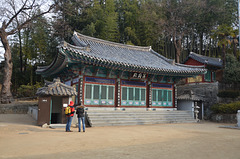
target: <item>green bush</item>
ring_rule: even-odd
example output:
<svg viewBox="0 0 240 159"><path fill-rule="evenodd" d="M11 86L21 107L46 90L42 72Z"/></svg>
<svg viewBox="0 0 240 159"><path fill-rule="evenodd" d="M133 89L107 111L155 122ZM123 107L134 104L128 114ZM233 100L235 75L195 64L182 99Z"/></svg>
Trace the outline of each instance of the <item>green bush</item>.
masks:
<svg viewBox="0 0 240 159"><path fill-rule="evenodd" d="M35 95L37 90L37 89L41 87L40 83L38 82L34 85L28 85L30 84L26 85L22 85L18 88L17 92L18 90L17 96L20 97L33 97L37 95Z"/></svg>
<svg viewBox="0 0 240 159"><path fill-rule="evenodd" d="M240 101L236 102L235 102L228 104L216 104L211 107L211 110L214 112L212 113L221 114L236 114L239 109L240 111Z"/></svg>
<svg viewBox="0 0 240 159"><path fill-rule="evenodd" d="M218 97L225 98L237 98L239 95L240 94L239 91L229 90L225 90L227 91L220 91L217 95Z"/></svg>
<svg viewBox="0 0 240 159"><path fill-rule="evenodd" d="M224 71L223 78L224 82L229 83L239 83L240 81L240 63L235 56L231 54L227 54L226 57L226 63Z"/></svg>

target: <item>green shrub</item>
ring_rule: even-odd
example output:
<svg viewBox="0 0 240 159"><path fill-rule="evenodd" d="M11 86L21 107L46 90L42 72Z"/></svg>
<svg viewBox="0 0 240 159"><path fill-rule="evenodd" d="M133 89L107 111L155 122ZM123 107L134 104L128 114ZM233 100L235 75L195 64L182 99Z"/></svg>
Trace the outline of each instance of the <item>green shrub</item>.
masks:
<svg viewBox="0 0 240 159"><path fill-rule="evenodd" d="M217 95L218 97L225 98L237 98L239 95L240 94L239 91L230 90L226 90L224 91L220 91Z"/></svg>
<svg viewBox="0 0 240 159"><path fill-rule="evenodd" d="M226 57L226 63L224 71L223 78L224 82L229 83L239 83L240 81L240 63L237 59L233 54L227 54Z"/></svg>
<svg viewBox="0 0 240 159"><path fill-rule="evenodd" d="M17 92L18 90L17 96L20 97L33 97L37 95L35 95L37 90L37 89L41 87L41 85L38 81L35 85L28 85L30 84L26 85L22 85L18 88Z"/></svg>
<svg viewBox="0 0 240 159"><path fill-rule="evenodd" d="M236 102L235 102L228 104L216 104L211 107L211 110L214 112L212 113L221 114L233 114L237 113L238 110L240 110L240 101Z"/></svg>

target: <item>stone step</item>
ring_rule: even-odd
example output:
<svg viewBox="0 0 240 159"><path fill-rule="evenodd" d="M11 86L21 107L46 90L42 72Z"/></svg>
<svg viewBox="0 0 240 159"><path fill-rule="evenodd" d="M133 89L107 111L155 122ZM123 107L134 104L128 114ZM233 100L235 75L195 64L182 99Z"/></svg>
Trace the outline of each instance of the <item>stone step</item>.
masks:
<svg viewBox="0 0 240 159"><path fill-rule="evenodd" d="M169 120L167 121L173 120L173 121L177 120L181 121L188 120L194 120L191 118L187 118L188 117L184 118L167 118L151 119L152 120L142 118L136 119L132 119L128 118L122 119L111 120L107 119L103 120L105 119L99 120L90 120L94 123L105 122L117 122L115 123L122 122L133 122L137 121L136 122L140 121L144 121L149 122L147 121L151 122L160 121L164 121Z"/></svg>
<svg viewBox="0 0 240 159"><path fill-rule="evenodd" d="M104 117L112 118L119 117L142 117L151 118L166 117L181 117L188 116L192 116L192 115L176 114L165 114L159 115L143 114L140 115L136 114L117 114L119 115L113 114L109 114L107 115L103 114L99 115L91 114L88 116L93 117L99 118Z"/></svg>
<svg viewBox="0 0 240 159"><path fill-rule="evenodd" d="M93 123L100 122L107 122L111 121L113 122L124 121L128 122L126 121L150 121L165 120L192 120L192 118L184 117L180 118L134 118L136 119L122 118L123 119L119 118L115 119L116 120L110 119L91 119L92 124Z"/></svg>
<svg viewBox="0 0 240 159"><path fill-rule="evenodd" d="M115 111L103 110L105 111L99 110L96 110L92 111L88 111L88 116L92 124L92 126L99 126L130 125L139 125L150 124L171 123L182 123L195 122L197 121L193 119L192 112L188 111L148 111L144 110L138 111L129 111L131 110L125 111Z"/></svg>
<svg viewBox="0 0 240 159"><path fill-rule="evenodd" d="M89 110L88 112L97 113L161 113L159 114L164 113L188 113L192 111L183 111L179 110L169 111L105 111L101 110L97 111L96 110L94 111L90 110L92 111Z"/></svg>
<svg viewBox="0 0 240 159"><path fill-rule="evenodd" d="M167 112L163 113L142 113L144 112L140 113L135 113L131 112L131 113L126 112L122 113L109 112L103 113L96 112L92 113L94 112L89 112L88 114L93 117L94 116L99 117L103 116L106 117L111 116L109 117L114 116L150 116L148 117L155 116L185 116L192 115L192 113L176 113L178 112L170 113Z"/></svg>
<svg viewBox="0 0 240 159"><path fill-rule="evenodd" d="M97 127L102 126L117 126L132 125L143 125L147 124L145 125L149 124L147 125L158 124L173 123L195 123L196 121L197 120L192 120L193 119L189 120L163 120L153 121L155 122L151 121L131 121L125 122L127 121L119 122L95 122L93 125L94 127L99 126Z"/></svg>

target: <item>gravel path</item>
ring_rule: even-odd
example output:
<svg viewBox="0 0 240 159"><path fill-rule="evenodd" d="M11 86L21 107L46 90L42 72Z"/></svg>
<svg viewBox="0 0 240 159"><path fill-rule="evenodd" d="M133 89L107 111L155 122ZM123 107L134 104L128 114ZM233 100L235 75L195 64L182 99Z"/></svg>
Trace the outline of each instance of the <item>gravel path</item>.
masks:
<svg viewBox="0 0 240 159"><path fill-rule="evenodd" d="M87 159L240 159L240 130L232 129L219 128L222 124L211 123L207 122L190 124L167 124L151 125L131 126L99 127L87 128L85 133L81 133L77 132L77 128L72 128L73 132L68 133L64 131L64 128L50 129L52 128L43 128L36 126L35 127L36 121L32 120L28 115L0 114L0 158L33 159L39 159L43 158L52 159L76 158Z"/></svg>

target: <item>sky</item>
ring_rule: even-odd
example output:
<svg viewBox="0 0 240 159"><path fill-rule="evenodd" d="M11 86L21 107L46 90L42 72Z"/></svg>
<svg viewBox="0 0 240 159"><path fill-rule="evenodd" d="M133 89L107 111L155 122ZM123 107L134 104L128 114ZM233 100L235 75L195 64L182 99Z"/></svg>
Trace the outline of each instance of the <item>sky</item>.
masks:
<svg viewBox="0 0 240 159"><path fill-rule="evenodd" d="M2 45L2 43L0 43L0 62L4 60L4 49Z"/></svg>
<svg viewBox="0 0 240 159"><path fill-rule="evenodd" d="M52 2L53 1L45 0L38 0L36 1L43 3L41 4L45 4L41 6L41 9L46 10L48 7ZM1 41L0 44L0 62L4 60L4 55L5 51L3 47ZM0 0L0 7L4 7L3 8L5 7L3 5L7 3L3 3L5 2ZM0 18L1 19L0 23L0 27L1 27L1 23L3 19L4 20L3 18ZM14 0L16 4L18 1L18 0ZM4 15L5 14L0 14L3 15ZM31 2L32 0L29 1ZM22 6L17 6L20 7ZM3 17L5 16L1 16Z"/></svg>

